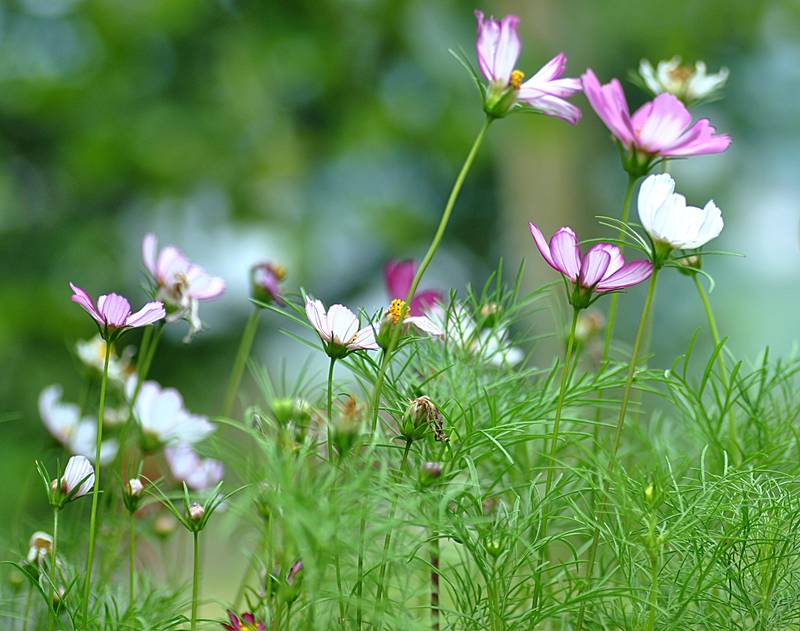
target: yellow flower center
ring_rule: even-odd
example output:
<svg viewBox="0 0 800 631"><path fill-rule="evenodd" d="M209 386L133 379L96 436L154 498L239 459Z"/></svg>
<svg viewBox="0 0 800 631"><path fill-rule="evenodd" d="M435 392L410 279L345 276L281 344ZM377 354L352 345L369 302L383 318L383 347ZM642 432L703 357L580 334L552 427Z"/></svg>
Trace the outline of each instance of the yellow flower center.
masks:
<svg viewBox="0 0 800 631"><path fill-rule="evenodd" d="M270 266L272 272L279 281L283 281L286 276L286 268L282 265L272 263Z"/></svg>
<svg viewBox="0 0 800 631"><path fill-rule="evenodd" d="M397 324L407 316L409 309L405 301L401 299L393 299L387 312L388 316L394 324Z"/></svg>
<svg viewBox="0 0 800 631"><path fill-rule="evenodd" d="M672 80L677 82L684 83L690 79L694 74L694 69L688 66L680 66L669 71L669 75Z"/></svg>
<svg viewBox="0 0 800 631"><path fill-rule="evenodd" d="M509 82L510 87L515 89L519 89L525 77L525 73L518 69L512 70L511 76Z"/></svg>

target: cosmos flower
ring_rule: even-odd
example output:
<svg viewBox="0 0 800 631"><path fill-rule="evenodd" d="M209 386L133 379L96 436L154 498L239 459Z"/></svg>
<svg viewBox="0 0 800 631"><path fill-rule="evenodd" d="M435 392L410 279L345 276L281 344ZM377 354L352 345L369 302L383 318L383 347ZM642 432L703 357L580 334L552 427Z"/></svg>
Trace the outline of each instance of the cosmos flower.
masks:
<svg viewBox="0 0 800 631"><path fill-rule="evenodd" d="M229 617L230 623L223 623L222 626L229 631L265 631L266 628L263 622L258 622L252 613L246 612L238 616L231 611L229 609L227 613Z"/></svg>
<svg viewBox="0 0 800 631"><path fill-rule="evenodd" d="M224 279L206 273L201 267L192 263L174 245L169 245L158 251L158 240L154 234L150 233L144 237L142 245L142 255L145 266L152 276L156 284L156 297L163 301L169 309L167 321L171 322L182 318L189 322L190 329L185 339L186 342L203 327L198 315L198 302L215 299L222 295L225 289Z"/></svg>
<svg viewBox="0 0 800 631"><path fill-rule="evenodd" d="M255 299L268 304L272 303L283 304L279 297L281 288L280 283L286 278L286 271L284 267L280 265L268 262L264 262L254 265L251 269L251 295Z"/></svg>
<svg viewBox="0 0 800 631"><path fill-rule="evenodd" d="M165 449L165 456L173 476L178 481L185 482L188 487L196 491L202 491L216 486L222 479L224 470L223 463L217 460L201 458L188 443L180 443L173 445L168 445Z"/></svg>
<svg viewBox="0 0 800 631"><path fill-rule="evenodd" d="M642 184L638 198L638 210L641 223L656 245L663 244L671 249L697 249L719 235L724 226L720 209L710 200L703 209L687 205L685 196L675 193L675 182L669 174L650 175Z"/></svg>
<svg viewBox="0 0 800 631"><path fill-rule="evenodd" d="M155 381L144 381L134 405L135 415L140 425L144 450L151 451L165 445L181 443L195 444L208 436L215 428L206 417L189 413L184 407L183 400L179 392L172 388L163 388ZM128 383L129 397L133 390L133 383Z"/></svg>
<svg viewBox="0 0 800 631"><path fill-rule="evenodd" d="M75 345L76 354L83 364L97 372L103 374L106 349L106 342L100 334L86 340L78 340ZM130 361L134 351L132 347L127 347L119 356L112 348L108 366L108 378L120 384L124 384L129 377L135 372Z"/></svg>
<svg viewBox="0 0 800 631"><path fill-rule="evenodd" d="M79 406L61 400L63 392L61 386L54 384L45 388L40 394L38 402L39 412L44 425L53 436L73 454L81 455L93 460L95 456L96 442L96 420L87 417L81 418ZM119 445L116 440L110 439L102 441L100 462L104 465L109 463L115 456Z"/></svg>
<svg viewBox="0 0 800 631"><path fill-rule="evenodd" d="M485 97L485 110L492 117L503 117L516 106L554 116L575 124L581 118L581 110L563 99L581 91L581 83L578 79L562 78L567 59L563 52L558 54L528 80L524 81L525 74L515 67L521 50L521 43L517 31L519 20L517 16L509 15L500 20L492 18L486 19L481 11L475 11L477 22L477 34L476 45L478 62L481 72L489 82Z"/></svg>
<svg viewBox="0 0 800 631"><path fill-rule="evenodd" d="M672 94L663 93L643 105L631 116L622 88L618 80L614 79L602 86L590 68L582 77L584 92L594 110L627 153L625 160L626 169L637 176L646 173L657 158L673 158L718 153L726 150L732 141L728 135L718 135L707 119L701 119L693 124L691 115L684 104Z"/></svg>
<svg viewBox="0 0 800 631"><path fill-rule="evenodd" d="M532 223L528 224L535 243L546 262L573 284L573 289L569 297L570 303L577 309L583 309L593 302L593 294L600 294L620 290L637 284L648 278L652 272L652 263L647 260L637 260L625 262L618 247L607 243L598 243L582 255L575 232L569 227L561 227L553 236L548 244L539 228Z"/></svg>
<svg viewBox="0 0 800 631"><path fill-rule="evenodd" d="M309 321L317 332L324 345L326 353L333 358L342 358L354 351L361 350L377 350L379 347L375 339L374 329L370 323L361 329L358 317L347 308L340 304L332 305L326 312L323 304L318 300L307 298L306 303L306 313Z"/></svg>
<svg viewBox="0 0 800 631"><path fill-rule="evenodd" d="M688 104L693 104L713 98L725 85L730 74L727 68L721 68L718 73L708 73L704 61L697 61L693 67L686 65L682 65L680 57L676 56L671 59L659 61L656 68L647 60L641 60L639 68L639 74L646 87L655 95L666 93L672 94Z"/></svg>
<svg viewBox="0 0 800 631"><path fill-rule="evenodd" d="M417 263L411 259L405 260L389 260L384 267L384 275L387 292L391 299L405 300L410 289L417 269ZM423 290L414 294L409 305L409 315L413 317L423 315L424 311L443 299L442 291L436 290Z"/></svg>
<svg viewBox="0 0 800 631"><path fill-rule="evenodd" d="M40 566L48 557L52 553L53 540L52 536L42 531L38 531L33 533L30 540L28 553L26 558L28 563L35 563Z"/></svg>
<svg viewBox="0 0 800 631"><path fill-rule="evenodd" d="M90 314L97 324L101 334L106 340L110 336L128 329L149 325L165 317L165 311L162 303L157 301L147 303L138 311L132 314L130 303L123 297L115 293L99 296L96 305L89 295L82 289L70 283L73 294L71 300L79 305Z"/></svg>
<svg viewBox="0 0 800 631"><path fill-rule="evenodd" d="M53 479L53 489L58 489L62 496L68 497L73 500L85 495L93 490L95 479L94 469L88 459L81 455L70 457L59 481Z"/></svg>

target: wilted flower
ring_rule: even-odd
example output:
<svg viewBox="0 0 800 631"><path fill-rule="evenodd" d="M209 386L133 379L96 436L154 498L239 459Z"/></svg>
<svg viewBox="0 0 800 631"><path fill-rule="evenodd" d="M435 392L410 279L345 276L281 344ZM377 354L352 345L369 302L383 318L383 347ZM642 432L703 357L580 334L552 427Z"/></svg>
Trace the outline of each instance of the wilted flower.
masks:
<svg viewBox="0 0 800 631"><path fill-rule="evenodd" d="M227 613L230 621L230 623L223 623L222 626L229 631L265 631L266 628L264 622L258 622L252 613L246 612L238 616L228 609Z"/></svg>
<svg viewBox="0 0 800 631"><path fill-rule="evenodd" d="M593 302L593 294L600 294L619 290L639 283L648 278L652 272L652 262L645 260L637 260L625 262L619 248L611 244L601 243L594 245L582 256L577 238L573 230L568 227L562 227L555 233L548 244L539 228L532 223L528 224L536 245L545 260L551 267L565 276L574 286L569 295L570 303L577 309L583 309Z"/></svg>
<svg viewBox="0 0 800 631"><path fill-rule="evenodd" d="M162 303L157 301L147 303L137 312L131 313L130 303L123 297L115 293L99 296L96 305L89 295L82 289L70 283L73 294L71 300L80 306L92 316L98 326L101 335L106 339L128 329L149 325L164 318L166 314Z"/></svg>
<svg viewBox="0 0 800 631"><path fill-rule="evenodd" d="M163 445L174 443L183 443L194 444L206 438L215 429L206 417L189 413L184 407L182 398L178 391L172 388L163 388L155 381L147 381L142 384L134 409L142 431L143 447L144 451L151 451Z"/></svg>
<svg viewBox="0 0 800 631"><path fill-rule="evenodd" d="M174 445L170 445L165 448L165 456L175 480L185 482L192 490L201 491L214 487L221 481L224 470L222 462L208 458L201 458L187 443L181 443Z"/></svg>
<svg viewBox="0 0 800 631"><path fill-rule="evenodd" d="M280 283L285 279L286 271L284 267L280 265L268 262L262 262L251 267L251 294L254 299L267 304L274 303L281 304L280 293Z"/></svg>
<svg viewBox="0 0 800 631"><path fill-rule="evenodd" d="M31 536L27 558L27 563L35 563L40 566L43 562L52 552L53 540L52 536L42 531L37 531Z"/></svg>
<svg viewBox="0 0 800 631"><path fill-rule="evenodd" d="M639 74L646 87L655 95L663 93L670 93L688 104L692 104L712 98L723 88L729 76L728 68L721 68L718 73L707 73L706 64L702 61L696 62L693 68L687 65L682 65L680 57L676 56L669 60L663 60L658 63L656 68L647 60L641 60L639 68Z"/></svg>
<svg viewBox="0 0 800 631"><path fill-rule="evenodd" d="M333 358L342 358L357 350L378 350L378 346L372 325L368 325L359 329L360 325L359 319L352 311L340 304L334 304L326 311L321 301L308 298L306 302L306 313L309 321L315 329L322 340L326 353Z"/></svg>
<svg viewBox="0 0 800 631"><path fill-rule="evenodd" d="M145 266L155 280L157 288L156 296L163 301L169 309L168 321L186 319L191 327L185 339L187 341L203 327L198 315L198 302L218 298L225 291L225 283L223 279L208 274L201 267L190 262L179 249L171 245L166 246L159 253L157 237L151 233L144 237L142 245L142 255Z"/></svg>
<svg viewBox="0 0 800 631"><path fill-rule="evenodd" d="M95 480L95 475L93 467L86 457L78 455L70 458L60 478L52 481L52 489L71 501L87 494L93 489Z"/></svg>
<svg viewBox="0 0 800 631"><path fill-rule="evenodd" d="M52 435L73 454L81 455L94 460L96 447L96 422L88 417L80 418L80 408L76 404L61 402L62 392L61 386L53 384L47 387L40 394L38 404L40 415L45 426ZM118 447L117 441L112 439L102 441L100 460L102 464L107 464L115 457Z"/></svg>
<svg viewBox="0 0 800 631"><path fill-rule="evenodd" d="M515 67L521 50L521 44L517 31L519 17L510 15L498 20L493 18L485 19L482 11L475 11L477 22L477 54L480 70L489 83L485 96L484 110L492 117L503 117L520 103L524 107L563 119L573 124L580 119L581 113L579 109L563 99L581 91L581 84L578 79L562 78L567 59L563 53L558 54L528 80L523 82L525 74Z"/></svg>
<svg viewBox="0 0 800 631"><path fill-rule="evenodd" d="M405 300L410 289L418 266L414 260L408 259L406 260L389 260L384 267L384 275L387 292L392 300L396 299ZM426 290L415 293L408 306L409 316L420 316L438 301L442 300L442 292L435 290Z"/></svg>
<svg viewBox="0 0 800 631"><path fill-rule="evenodd" d="M188 508L188 514L192 521L196 522L201 520L205 515L205 508L197 502L192 502Z"/></svg>
<svg viewBox="0 0 800 631"><path fill-rule="evenodd" d="M76 342L75 347L78 358L87 366L102 374L104 367L106 348L106 341L99 334L88 340L80 340ZM134 372L130 362L134 350L129 346L119 357L112 347L108 365L108 378L123 385Z"/></svg>
<svg viewBox="0 0 800 631"><path fill-rule="evenodd" d="M624 160L626 170L636 176L646 174L656 158L687 157L697 155L718 153L727 149L731 141L728 135L718 135L707 119L702 119L692 124L692 117L684 104L672 94L660 94L642 106L631 117L622 88L618 80L614 79L606 85L601 85L591 69L582 76L584 92L592 107L626 152Z"/></svg>
<svg viewBox="0 0 800 631"><path fill-rule="evenodd" d="M399 434L407 441L419 440L429 431L433 432L436 441L447 441L448 437L445 432L441 412L428 396L420 396L410 402L401 421Z"/></svg>
<svg viewBox="0 0 800 631"><path fill-rule="evenodd" d="M643 183L639 191L638 210L641 223L653 241L656 251L656 256L668 256L670 251L676 249L697 249L719 235L723 227L723 222L720 209L710 200L703 209L687 205L685 197L674 192L676 183L669 174L650 175Z"/></svg>

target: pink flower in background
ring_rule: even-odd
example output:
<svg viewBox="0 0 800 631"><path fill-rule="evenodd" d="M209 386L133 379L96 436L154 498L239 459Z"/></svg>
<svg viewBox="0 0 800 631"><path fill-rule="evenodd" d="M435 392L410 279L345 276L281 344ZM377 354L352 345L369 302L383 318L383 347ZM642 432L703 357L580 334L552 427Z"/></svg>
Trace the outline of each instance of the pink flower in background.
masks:
<svg viewBox="0 0 800 631"><path fill-rule="evenodd" d="M167 321L173 321L183 318L189 322L190 330L186 340L190 339L192 335L201 329L202 324L198 316L198 302L215 299L222 295L225 289L224 279L206 273L201 267L190 262L176 246L169 245L158 251L158 240L154 234L150 233L144 237L142 245L143 262L157 284L157 296L171 309Z"/></svg>
<svg viewBox="0 0 800 631"><path fill-rule="evenodd" d="M279 297L280 291L280 283L285 279L286 271L284 267L280 265L268 262L264 262L254 265L251 269L251 293L254 299L258 300L265 303L272 303L283 304Z"/></svg>
<svg viewBox="0 0 800 631"><path fill-rule="evenodd" d="M648 260L637 260L625 262L618 247L607 243L600 243L593 246L582 256L576 235L570 227L562 227L555 233L548 244L539 228L532 223L528 224L536 245L546 262L573 283L575 290L569 299L575 308L585 308L591 303L592 293L604 293L618 290L638 284L649 277L652 272L652 263Z"/></svg>
<svg viewBox="0 0 800 631"><path fill-rule="evenodd" d="M405 260L389 260L384 267L384 273L386 289L391 299L405 300L417 269L417 264L414 260L409 259ZM414 294L409 305L409 316L420 316L437 302L442 301L443 295L441 291L435 290L424 290Z"/></svg>
<svg viewBox="0 0 800 631"><path fill-rule="evenodd" d="M517 16L509 15L500 20L492 18L486 19L481 11L475 11L477 22L477 54L480 70L489 83L485 106L487 113L494 116L504 116L518 101L549 116L554 116L575 124L581 118L581 110L563 99L581 91L581 80L570 78L562 78L567 60L565 53L558 54L528 80L523 82L525 74L515 67L521 50L521 44L517 31L519 20Z"/></svg>
<svg viewBox="0 0 800 631"><path fill-rule="evenodd" d="M217 460L201 458L192 448L189 444L182 443L165 447L165 457L175 479L186 483L188 487L196 491L202 491L214 487L221 481L224 472L223 463Z"/></svg>
<svg viewBox="0 0 800 631"><path fill-rule="evenodd" d="M644 104L631 117L622 87L617 79L602 86L590 68L582 77L584 92L594 110L614 136L626 149L639 157L639 167L644 170L637 174L643 174L649 167L654 157L673 158L718 153L726 150L732 141L728 135L718 135L707 119L702 119L692 124L692 117L685 105L676 97L667 93L660 94L653 100Z"/></svg>
<svg viewBox="0 0 800 631"><path fill-rule="evenodd" d="M306 303L306 313L309 321L315 329L323 342L327 354L334 358L341 358L354 351L361 350L377 350L379 347L375 339L375 333L371 323L361 329L358 317L347 308L340 304L331 305L326 314L324 306L321 301L307 298Z"/></svg>
<svg viewBox="0 0 800 631"><path fill-rule="evenodd" d="M99 326L103 336L124 330L148 325L164 318L166 314L162 303L157 301L147 303L138 311L132 314L130 303L123 297L115 293L99 296L96 306L91 297L82 289L70 282L73 293L71 300L79 305L92 316Z"/></svg>
<svg viewBox="0 0 800 631"><path fill-rule="evenodd" d="M241 617L236 615L233 611L228 610L227 614L229 617L230 623L223 623L223 627L229 631L265 631L266 628L263 622L257 622L253 614L248 612L242 613Z"/></svg>

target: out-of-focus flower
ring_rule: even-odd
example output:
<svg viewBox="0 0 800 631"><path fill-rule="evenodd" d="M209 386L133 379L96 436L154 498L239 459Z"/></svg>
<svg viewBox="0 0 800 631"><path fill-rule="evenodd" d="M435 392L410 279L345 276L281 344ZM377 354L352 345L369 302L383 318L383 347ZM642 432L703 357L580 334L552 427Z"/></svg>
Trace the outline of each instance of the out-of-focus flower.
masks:
<svg viewBox="0 0 800 631"><path fill-rule="evenodd" d="M358 317L352 311L340 304L334 304L326 312L323 304L318 300L307 298L306 303L306 313L309 321L317 332L323 343L326 353L333 358L342 358L357 350L377 350L379 347L376 341L373 326L369 324L361 329Z"/></svg>
<svg viewBox="0 0 800 631"><path fill-rule="evenodd" d="M485 95L484 109L491 117L502 117L512 111L515 106L521 105L523 109L532 109L548 115L557 117L574 124L581 118L581 110L564 99L582 90L580 79L562 78L567 59L563 52L558 54L528 80L524 81L525 73L515 67L522 47L517 30L519 20L517 16L509 15L500 20L492 18L486 19L481 11L475 11L477 22L477 34L476 45L478 62L481 72L489 82Z"/></svg>
<svg viewBox="0 0 800 631"><path fill-rule="evenodd" d="M257 621L254 615L248 612L242 613L241 616L237 616L233 611L227 610L230 623L223 623L222 626L229 631L265 631L266 628L264 623Z"/></svg>
<svg viewBox="0 0 800 631"><path fill-rule="evenodd" d="M174 533L178 526L178 522L172 514L164 512L155 519L152 526L154 534L160 538L164 539L168 537L173 533Z"/></svg>
<svg viewBox="0 0 800 631"><path fill-rule="evenodd" d="M287 574L286 580L287 584L291 586L295 584L298 580L298 578L304 567L302 560L297 560L290 568Z"/></svg>
<svg viewBox="0 0 800 631"><path fill-rule="evenodd" d="M565 276L573 285L573 290L569 296L570 303L577 309L583 309L593 302L593 294L600 294L623 289L639 283L648 278L652 272L653 264L647 260L637 260L625 262L618 247L605 243L598 243L582 255L576 235L570 227L562 227L555 233L548 244L539 228L532 223L528 224L536 245L544 259L551 267Z"/></svg>
<svg viewBox="0 0 800 631"><path fill-rule="evenodd" d="M222 462L208 458L201 458L187 443L180 443L175 445L170 445L165 448L165 456L173 476L176 480L184 482L192 489L198 491L206 490L215 486L222 480L224 470Z"/></svg>
<svg viewBox="0 0 800 631"><path fill-rule="evenodd" d="M729 75L728 69L723 67L716 73L708 73L704 61L697 61L694 66L682 65L680 56L676 56L671 59L659 61L656 68L647 60L641 60L639 67L639 74L646 87L655 95L663 93L670 93L683 101L688 105L708 100L716 96L726 83Z"/></svg>
<svg viewBox="0 0 800 631"><path fill-rule="evenodd" d="M130 303L123 297L115 293L99 296L96 306L94 302L87 292L70 282L73 293L71 300L83 308L95 320L102 336L107 339L111 336L128 329L149 325L164 318L166 314L162 303L158 301L148 302L138 311L132 314Z"/></svg>
<svg viewBox="0 0 800 631"><path fill-rule="evenodd" d="M27 563L35 563L40 566L52 551L53 541L52 536L42 531L37 531L31 536L27 558Z"/></svg>
<svg viewBox="0 0 800 631"><path fill-rule="evenodd" d="M102 374L104 367L106 348L106 341L99 334L88 340L77 340L75 347L78 358L88 367ZM134 372L130 360L134 351L132 347L127 347L120 356L112 349L108 366L108 378L123 385Z"/></svg>
<svg viewBox="0 0 800 631"><path fill-rule="evenodd" d="M268 262L262 262L251 267L251 294L254 299L267 304L274 303L283 304L279 296L281 291L280 284L286 277L286 271L284 267L280 265Z"/></svg>
<svg viewBox="0 0 800 631"><path fill-rule="evenodd" d="M361 428L363 420L364 405L360 404L354 396L350 395L338 407L337 413L334 417L333 422L333 442L339 454L345 454L350 450L358 438Z"/></svg>
<svg viewBox="0 0 800 631"><path fill-rule="evenodd" d="M641 223L651 238L658 254L668 255L672 249L697 249L719 235L724 225L720 210L711 200L702 209L687 205L685 197L674 192L676 183L669 174L650 175L643 183L639 191L638 210Z"/></svg>
<svg viewBox="0 0 800 631"><path fill-rule="evenodd" d="M605 319L603 315L600 311L593 309L580 312L576 323L575 336L576 341L581 344L585 344L598 335L605 325Z"/></svg>
<svg viewBox="0 0 800 631"><path fill-rule="evenodd" d="M72 500L76 499L89 493L94 488L95 476L94 470L88 459L84 456L78 455L70 458L59 480L53 480L52 484L53 490L58 490L61 495L67 497Z"/></svg>
<svg viewBox="0 0 800 631"><path fill-rule="evenodd" d="M155 381L147 381L142 384L134 409L141 428L143 441L142 448L146 451L151 451L167 444L180 443L194 444L206 438L215 428L206 417L189 413L184 407L183 400L179 392L172 388L163 388ZM130 382L128 390L132 390Z"/></svg>
<svg viewBox="0 0 800 631"><path fill-rule="evenodd" d="M190 340L192 336L203 327L198 315L198 302L215 299L222 295L225 289L224 279L206 273L204 269L190 262L177 247L169 245L158 251L158 240L154 234L150 233L144 237L142 245L142 255L145 266L152 276L157 286L156 297L163 301L169 310L167 322L183 319L189 321L190 329L184 341Z"/></svg>
<svg viewBox="0 0 800 631"><path fill-rule="evenodd" d="M73 404L60 401L63 393L61 386L54 384L47 387L40 393L38 404L40 415L45 426L52 435L73 454L81 455L93 460L95 456L96 444L96 421L87 417L81 419L79 406ZM102 464L108 464L115 456L119 445L115 439L102 441L100 459Z"/></svg>
<svg viewBox="0 0 800 631"><path fill-rule="evenodd" d="M624 164L629 173L636 176L645 175L657 158L684 157L722 152L727 149L731 141L729 135L719 135L707 119L700 119L692 125L692 117L684 104L672 94L660 94L642 106L631 117L622 87L617 79L602 86L591 68L582 76L584 92L593 109L625 150Z"/></svg>
<svg viewBox="0 0 800 631"><path fill-rule="evenodd" d="M423 485L429 484L433 481L441 476L443 468L441 463L437 462L425 461L420 468L420 480Z"/></svg>
<svg viewBox="0 0 800 631"><path fill-rule="evenodd" d="M411 259L405 260L389 260L384 267L384 275L387 292L392 300L396 299L405 300L410 289L417 269L417 262ZM428 309L443 298L442 292L438 290L423 290L414 294L409 305L409 316L421 316Z"/></svg>

